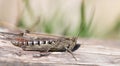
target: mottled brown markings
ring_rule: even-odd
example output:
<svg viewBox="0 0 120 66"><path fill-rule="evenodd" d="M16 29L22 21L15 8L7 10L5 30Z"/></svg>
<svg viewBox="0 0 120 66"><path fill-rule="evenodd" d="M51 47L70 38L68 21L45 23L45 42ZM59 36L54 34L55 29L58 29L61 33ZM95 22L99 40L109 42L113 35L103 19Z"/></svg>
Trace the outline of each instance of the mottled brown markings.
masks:
<svg viewBox="0 0 120 66"><path fill-rule="evenodd" d="M49 36L50 37L50 35L49 35L45 37L42 35L36 34L40 36L35 36L39 38L37 39L33 39L36 37L31 38L31 34L28 33L28 36L27 33L23 33L23 35L20 35L16 34L18 35L14 34L17 36L13 37L9 37L8 35L7 39L10 39L13 45L20 47L22 47L24 49L28 48L26 47L28 46L32 46L30 47L32 51L33 50L35 49L36 50L40 50L38 51L43 50L47 51L52 50L54 51L66 49L66 51L67 51L73 55L72 51L71 51L74 47L75 46L77 41L76 42L77 38L73 38L59 37L54 36L54 38L47 38ZM9 35L9 33L3 33L1 34L5 34ZM36 47L34 47L34 45L39 45ZM74 55L73 57L75 58ZM4 39L3 37L2 39Z"/></svg>

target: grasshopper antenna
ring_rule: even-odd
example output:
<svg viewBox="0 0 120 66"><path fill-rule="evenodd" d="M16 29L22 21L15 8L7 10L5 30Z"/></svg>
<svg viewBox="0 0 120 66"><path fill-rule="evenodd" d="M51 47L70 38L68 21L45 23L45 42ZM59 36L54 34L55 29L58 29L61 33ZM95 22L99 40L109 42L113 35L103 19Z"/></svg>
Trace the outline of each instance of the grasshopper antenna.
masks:
<svg viewBox="0 0 120 66"><path fill-rule="evenodd" d="M76 39L80 38L79 37L80 32L81 31L77 32Z"/></svg>
<svg viewBox="0 0 120 66"><path fill-rule="evenodd" d="M77 33L76 38L75 35L72 39L72 40L77 41L77 40L79 37L80 31L78 32Z"/></svg>

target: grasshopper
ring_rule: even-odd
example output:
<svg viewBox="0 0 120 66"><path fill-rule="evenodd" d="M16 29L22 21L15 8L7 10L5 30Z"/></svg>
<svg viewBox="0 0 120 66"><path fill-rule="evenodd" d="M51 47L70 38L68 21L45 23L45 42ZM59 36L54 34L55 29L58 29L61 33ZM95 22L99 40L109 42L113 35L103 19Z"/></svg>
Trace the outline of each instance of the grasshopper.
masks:
<svg viewBox="0 0 120 66"><path fill-rule="evenodd" d="M40 34L35 33L31 33L28 31L24 32L26 33L22 33L16 34L12 33L0 32L0 36L1 34L0 38L3 39L5 39L10 40L13 45L21 48L26 51L36 51L45 52L54 51L52 52L57 51L66 51L70 53L73 57L76 61L77 60L75 56L73 55L72 50L76 45L77 41L77 38L73 37L72 38L66 37L56 36L52 35Z"/></svg>

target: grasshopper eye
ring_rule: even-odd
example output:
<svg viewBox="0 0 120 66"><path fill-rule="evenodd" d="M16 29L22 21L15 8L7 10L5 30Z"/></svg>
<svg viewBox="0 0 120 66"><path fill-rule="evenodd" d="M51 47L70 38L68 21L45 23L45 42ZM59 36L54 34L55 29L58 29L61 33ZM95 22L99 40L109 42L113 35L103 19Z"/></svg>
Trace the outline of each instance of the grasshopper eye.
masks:
<svg viewBox="0 0 120 66"><path fill-rule="evenodd" d="M74 42L78 41L77 40L77 38L74 37L70 39L73 41Z"/></svg>

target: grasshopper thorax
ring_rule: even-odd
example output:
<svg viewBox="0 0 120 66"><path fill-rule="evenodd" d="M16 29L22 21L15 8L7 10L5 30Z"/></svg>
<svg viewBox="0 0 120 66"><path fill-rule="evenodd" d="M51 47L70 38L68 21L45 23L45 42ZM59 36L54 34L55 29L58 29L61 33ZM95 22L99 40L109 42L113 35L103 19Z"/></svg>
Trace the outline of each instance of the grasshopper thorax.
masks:
<svg viewBox="0 0 120 66"><path fill-rule="evenodd" d="M54 48L56 48L56 50L67 50L65 49L73 50L73 48L74 48L76 44L76 40L78 39L74 38L69 38L63 37L58 39Z"/></svg>

